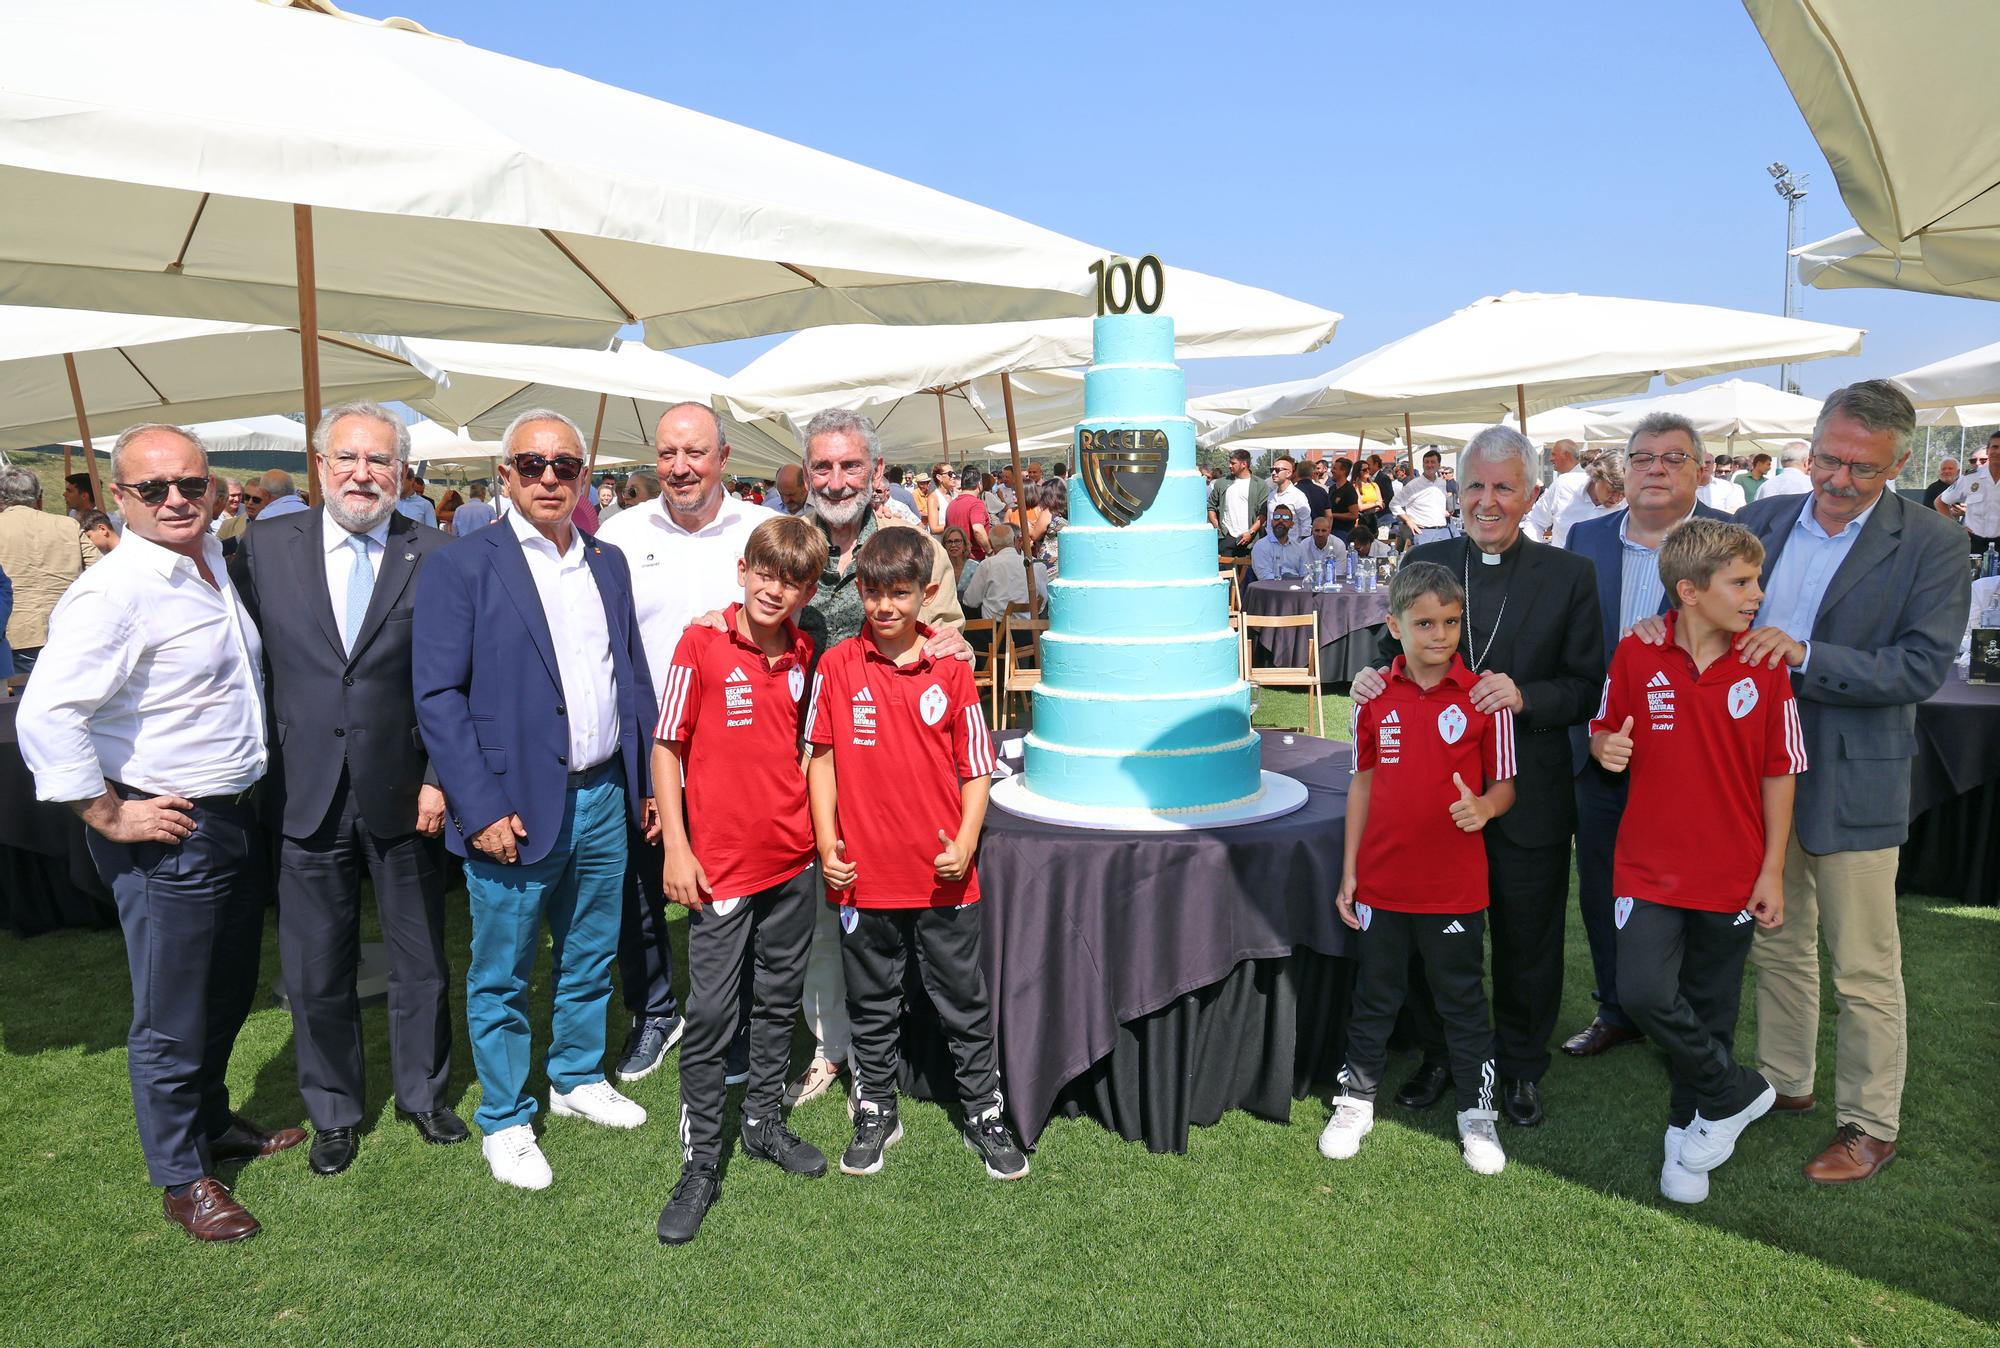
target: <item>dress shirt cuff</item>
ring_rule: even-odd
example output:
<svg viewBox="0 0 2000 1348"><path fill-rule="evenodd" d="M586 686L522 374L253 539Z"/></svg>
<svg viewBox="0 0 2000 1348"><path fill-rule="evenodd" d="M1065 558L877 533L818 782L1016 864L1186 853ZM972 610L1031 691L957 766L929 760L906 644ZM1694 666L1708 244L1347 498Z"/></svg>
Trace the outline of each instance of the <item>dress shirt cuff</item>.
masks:
<svg viewBox="0 0 2000 1348"><path fill-rule="evenodd" d="M43 768L35 773L36 798L45 802L68 804L95 800L109 788L98 762L93 761Z"/></svg>
<svg viewBox="0 0 2000 1348"><path fill-rule="evenodd" d="M1811 643L1809 639L1801 643L1804 653L1800 662L1793 672L1804 675L1809 665L1811 652Z"/></svg>

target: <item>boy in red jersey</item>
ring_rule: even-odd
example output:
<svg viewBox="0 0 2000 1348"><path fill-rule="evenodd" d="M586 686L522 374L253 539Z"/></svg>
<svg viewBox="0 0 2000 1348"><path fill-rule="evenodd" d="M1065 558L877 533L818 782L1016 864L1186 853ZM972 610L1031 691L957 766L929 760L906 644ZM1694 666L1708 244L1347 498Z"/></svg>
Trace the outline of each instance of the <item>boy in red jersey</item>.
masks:
<svg viewBox="0 0 2000 1348"><path fill-rule="evenodd" d="M719 1194L726 1053L736 1030L744 978L752 979L748 1082L740 1119L744 1153L808 1178L826 1174L825 1156L789 1131L781 1111L793 1022L798 1014L818 895L810 814L799 748L800 714L812 644L791 619L811 597L828 554L823 534L806 520L780 516L752 531L737 570L745 598L727 609L723 631L693 624L682 636L666 678L652 764L664 856L663 887L667 899L688 909L689 1012L680 1062L682 1173L658 1224L659 1240L670 1245L691 1241Z"/></svg>
<svg viewBox="0 0 2000 1348"><path fill-rule="evenodd" d="M830 899L841 907L842 951L856 1080L855 1135L839 1162L843 1173L861 1175L879 1172L885 1150L902 1136L896 1105L902 989L907 965L916 962L952 1052L967 1141L995 1180L1026 1176L1028 1161L1004 1121L988 994L981 961L979 890L973 859L986 808L995 755L969 665L926 655L917 611L931 596L931 544L919 530L885 529L866 540L854 563L867 621L861 633L822 655L806 720L812 821Z"/></svg>
<svg viewBox="0 0 2000 1348"><path fill-rule="evenodd" d="M1748 528L1720 521L1692 518L1663 542L1657 564L1672 604L1663 645L1628 636L1613 653L1601 708L1591 724L1591 754L1610 772L1631 771L1630 799L1617 837L1613 884L1621 1005L1671 1060L1672 1090L1660 1191L1675 1202L1696 1203L1708 1196L1708 1173L1727 1159L1742 1131L1770 1108L1776 1092L1761 1075L1731 1057L1742 982L1754 925L1773 929L1782 922L1784 853L1791 825L1796 774L1807 769L1804 741L1788 670L1745 664L1735 652L1735 638L1751 626L1762 598L1759 580L1764 548ZM1686 802L1697 797L1719 806L1709 814L1720 823L1693 846L1686 828Z"/></svg>
<svg viewBox="0 0 2000 1348"><path fill-rule="evenodd" d="M1481 713L1469 698L1474 679L1458 656L1465 597L1461 582L1440 564L1418 562L1399 571L1390 588L1388 624L1405 651L1392 665L1385 691L1355 711L1355 768L1346 813L1344 880L1336 902L1343 922L1361 932L1342 1088L1318 1146L1328 1159L1351 1159L1370 1130L1392 1026L1406 999L1412 954L1422 961L1451 1058L1463 1158L1479 1174L1498 1174L1506 1163L1496 1127L1494 1034L1482 980L1484 912L1488 905L1487 859L1479 831L1514 804L1515 751L1512 712Z"/></svg>

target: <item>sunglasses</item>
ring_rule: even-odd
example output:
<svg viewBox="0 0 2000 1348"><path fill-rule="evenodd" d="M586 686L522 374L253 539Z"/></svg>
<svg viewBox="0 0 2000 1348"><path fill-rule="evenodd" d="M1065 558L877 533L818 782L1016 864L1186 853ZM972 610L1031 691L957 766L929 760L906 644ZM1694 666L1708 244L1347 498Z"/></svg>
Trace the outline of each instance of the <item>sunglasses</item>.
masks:
<svg viewBox="0 0 2000 1348"><path fill-rule="evenodd" d="M553 468L557 481L564 483L575 482L582 474L586 465L581 458L567 455L549 457L537 454L521 454L513 457L511 461L516 472L527 480L540 480L549 469Z"/></svg>
<svg viewBox="0 0 2000 1348"><path fill-rule="evenodd" d="M177 488L184 500L190 503L197 503L205 499L210 489L211 478L207 476L192 476L172 479L155 479L132 483L119 482L114 485L135 495L148 507L157 508L166 503L171 490Z"/></svg>

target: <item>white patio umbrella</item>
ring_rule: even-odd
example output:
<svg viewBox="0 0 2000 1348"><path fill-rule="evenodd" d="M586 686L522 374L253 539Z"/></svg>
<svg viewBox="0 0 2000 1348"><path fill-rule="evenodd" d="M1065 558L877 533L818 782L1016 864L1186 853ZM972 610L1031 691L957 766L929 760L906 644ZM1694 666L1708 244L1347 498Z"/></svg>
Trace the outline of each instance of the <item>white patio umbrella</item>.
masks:
<svg viewBox="0 0 2000 1348"><path fill-rule="evenodd" d="M1918 409L1918 425L1963 428L2000 425L2000 402L1958 404L1942 407Z"/></svg>
<svg viewBox="0 0 2000 1348"><path fill-rule="evenodd" d="M673 355L633 344L602 351L412 338L402 344L447 376L448 382L407 400L412 407L450 428L468 428L482 438L497 439L520 411L547 407L567 415L587 431L591 464L653 457L654 429L666 407L689 400L715 407L724 379L714 372ZM769 472L797 458L796 442L774 428L751 424L720 413L731 450L731 466Z"/></svg>
<svg viewBox="0 0 2000 1348"><path fill-rule="evenodd" d="M1894 287L1990 297L2000 278L2000 124L1990 99L1991 54L2000 44L2000 5L1939 0L1886 4L1871 0L1743 0L1833 170L1844 202L1860 229L1888 253L1921 259L1924 285L1908 271L1880 273Z"/></svg>
<svg viewBox="0 0 2000 1348"><path fill-rule="evenodd" d="M1915 243L1900 245L1895 251L1883 246L1858 229L1851 229L1793 250L1801 281L1819 289L1862 288L1885 288L2000 301L2000 278L1948 283L1931 274Z"/></svg>
<svg viewBox="0 0 2000 1348"><path fill-rule="evenodd" d="M1958 404L2000 401L2000 343L1994 343L1933 362L1891 377L1891 382L1900 387L1918 408L1941 408Z"/></svg>
<svg viewBox="0 0 2000 1348"><path fill-rule="evenodd" d="M92 420L100 431L117 431L148 420L187 423L298 408L303 400L295 329L68 309L0 306L0 448L19 448L77 437L78 444L90 440ZM393 399L434 388L442 375L397 342L370 344L323 332L316 343L323 387L333 398ZM95 453L84 457L94 485L98 475Z"/></svg>
<svg viewBox="0 0 2000 1348"><path fill-rule="evenodd" d="M1494 423L1511 410L1524 420L1528 411L1645 392L1656 374L1672 383L1764 364L1858 353L1864 330L1699 305L1570 294L1511 293L1478 301L1435 324L1380 348L1322 376L1282 386L1265 402L1201 439L1213 445L1249 434L1296 434L1400 414L1440 422Z"/></svg>
<svg viewBox="0 0 2000 1348"><path fill-rule="evenodd" d="M351 331L602 346L624 325L642 322L654 346L686 345L839 322L926 322L1084 313L1094 289L1087 246L927 188L660 101L435 35L406 20L362 20L318 0L12 0L0 59L0 301L168 314ZM308 420L318 416L315 346L301 352Z"/></svg>
<svg viewBox="0 0 2000 1348"><path fill-rule="evenodd" d="M1645 416L1658 412L1679 414L1691 420L1704 441L1778 441L1811 437L1822 406L1821 400L1785 392L1758 382L1732 379L1690 390L1596 406L1588 409L1608 438L1627 439Z"/></svg>
<svg viewBox="0 0 2000 1348"><path fill-rule="evenodd" d="M254 456L269 458L304 454L308 448L308 434L301 423L285 416L269 415L198 423L180 423L197 435L211 455ZM97 435L93 443L94 452L108 455L115 442L115 435ZM81 442L65 442L67 448Z"/></svg>

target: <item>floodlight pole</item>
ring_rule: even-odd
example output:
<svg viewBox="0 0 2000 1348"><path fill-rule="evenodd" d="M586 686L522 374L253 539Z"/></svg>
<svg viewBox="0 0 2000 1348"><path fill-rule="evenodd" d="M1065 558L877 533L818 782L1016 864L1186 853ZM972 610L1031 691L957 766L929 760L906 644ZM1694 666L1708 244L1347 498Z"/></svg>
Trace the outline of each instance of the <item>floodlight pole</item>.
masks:
<svg viewBox="0 0 2000 1348"><path fill-rule="evenodd" d="M1798 312L1795 288L1796 271L1792 254L1798 243L1798 205L1808 194L1807 185L1810 175L1793 173L1783 162L1774 162L1766 168L1773 181L1774 189L1786 202L1786 238L1784 259L1785 269L1782 313L1785 318L1796 317ZM1778 371L1777 387L1782 391L1791 392L1788 363L1780 363Z"/></svg>
<svg viewBox="0 0 2000 1348"><path fill-rule="evenodd" d="M294 204L295 259L301 347L302 403L308 439L307 471L307 503L317 505L319 501L319 476L312 461L310 439L317 429L321 414L321 394L312 213L310 206Z"/></svg>

